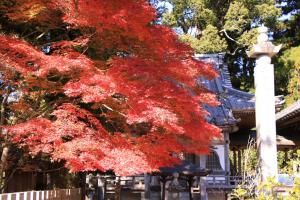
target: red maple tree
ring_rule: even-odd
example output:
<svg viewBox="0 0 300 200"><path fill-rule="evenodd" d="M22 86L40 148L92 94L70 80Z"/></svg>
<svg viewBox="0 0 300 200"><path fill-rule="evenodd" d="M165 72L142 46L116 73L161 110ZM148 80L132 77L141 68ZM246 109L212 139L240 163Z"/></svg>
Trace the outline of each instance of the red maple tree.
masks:
<svg viewBox="0 0 300 200"><path fill-rule="evenodd" d="M50 155L53 160L63 160L71 171L98 170L104 171L111 170L120 175L130 175L153 171L160 167L175 164L178 160L174 154L182 152L197 153L208 153L212 138L219 136L221 130L205 121L206 112L200 104L217 105L214 95L195 82L196 78L200 76L210 79L217 75L211 66L193 58L193 50L179 41L176 34L169 28L155 23L156 15L155 9L145 0L69 0L62 1L50 0L8 0L0 4L0 12L7 21L1 28L5 34L0 34L0 67L3 81L11 83L19 94L17 102L11 103L10 108L13 112L14 124L6 128L12 141L29 150L31 154L45 153ZM46 44L50 51L46 53L39 49L43 37L50 32L51 41ZM29 27L35 37L23 37L20 27ZM17 77L12 83L12 76Z"/></svg>

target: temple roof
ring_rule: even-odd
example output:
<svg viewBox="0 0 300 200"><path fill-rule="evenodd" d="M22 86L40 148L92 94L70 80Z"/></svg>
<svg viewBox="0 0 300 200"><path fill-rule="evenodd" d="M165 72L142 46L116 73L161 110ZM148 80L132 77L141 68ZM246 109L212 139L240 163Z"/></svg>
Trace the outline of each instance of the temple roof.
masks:
<svg viewBox="0 0 300 200"><path fill-rule="evenodd" d="M300 101L298 101L281 111L276 114L277 143L278 149L282 149L299 148L300 146ZM255 130L251 131L252 130L244 130L246 129L230 134L230 142L231 148L246 148L247 146L248 140L252 138L252 139L256 140L256 135Z"/></svg>
<svg viewBox="0 0 300 200"><path fill-rule="evenodd" d="M219 77L209 81L203 78L198 78L198 83L203 85L208 89L216 94L218 99L221 104L217 107L213 107L206 105L203 107L211 114L207 118L208 121L220 127L229 132L233 132L238 129L232 127L238 127L239 131L230 135L231 146L242 146L247 144L249 137L255 138L255 131L250 130L255 127L255 99L254 95L233 88L231 82L227 64L224 61L225 53L220 53L218 54L197 54L195 58L212 64L219 73ZM277 145L281 148L288 148L292 146L300 146L300 100L287 108L276 114L277 132ZM275 105L278 111L280 110L284 102L284 96L277 96L275 99Z"/></svg>
<svg viewBox="0 0 300 200"><path fill-rule="evenodd" d="M256 136L256 132L254 129L253 131L249 130L250 131L243 131L243 133L239 132L238 132L231 134L230 135L230 147L233 149L240 148L238 149L247 148L249 141L254 140L252 141L256 141L257 140ZM277 147L279 149L291 148L299 146L299 137L292 137L289 135L278 135L277 133L276 137Z"/></svg>
<svg viewBox="0 0 300 200"><path fill-rule="evenodd" d="M207 80L203 78L198 78L198 83L204 85L208 89L216 94L218 99L221 103L220 106L214 107L204 105L204 108L211 114L207 119L208 121L218 126L233 126L237 124L240 120L235 118L233 114L234 111L253 111L255 106L254 99L254 95L241 91L237 90L233 88L231 82L227 64L224 63L224 53L217 54L196 54L194 58L213 64L214 68L218 71L220 75L216 78L212 80Z"/></svg>
<svg viewBox="0 0 300 200"><path fill-rule="evenodd" d="M300 101L298 101L276 114L276 118L277 134L279 134L285 136L286 138L291 140L295 142L296 146L300 146Z"/></svg>
<svg viewBox="0 0 300 200"><path fill-rule="evenodd" d="M206 118L209 122L221 127L227 126L237 126L241 129L250 129L255 127L255 95L242 91L233 88L230 77L227 64L224 63L224 59L225 53L218 53L216 54L196 54L195 58L204 62L211 63L214 67L219 73L219 77L212 80L208 80L204 78L199 78L198 83L203 85L209 90L216 94L218 99L221 106L213 107L204 104L204 108L211 114ZM280 110L284 102L283 96L276 96L275 99L276 111ZM299 105L300 108L300 102Z"/></svg>
<svg viewBox="0 0 300 200"><path fill-rule="evenodd" d="M300 101L298 101L296 102L283 110L280 112L276 114L276 119L277 123L281 124L282 123L283 123L287 120L295 117L296 116L300 116Z"/></svg>

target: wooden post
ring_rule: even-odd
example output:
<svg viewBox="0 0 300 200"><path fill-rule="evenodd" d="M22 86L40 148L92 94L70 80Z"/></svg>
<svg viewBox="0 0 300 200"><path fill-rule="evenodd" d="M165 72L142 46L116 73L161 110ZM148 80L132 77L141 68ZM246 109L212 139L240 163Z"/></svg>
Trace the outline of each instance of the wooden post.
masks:
<svg viewBox="0 0 300 200"><path fill-rule="evenodd" d="M120 177L117 177L115 188L115 200L121 200L121 181Z"/></svg>
<svg viewBox="0 0 300 200"><path fill-rule="evenodd" d="M192 200L193 200L192 195L192 190L193 176L187 176L188 185L189 193L189 199Z"/></svg>
<svg viewBox="0 0 300 200"><path fill-rule="evenodd" d="M233 149L233 166L234 164L233 168L236 175L237 172L237 160L236 149Z"/></svg>
<svg viewBox="0 0 300 200"><path fill-rule="evenodd" d="M86 173L84 172L79 172L78 175L79 179L79 183L81 190L81 199L84 200L85 200L86 192Z"/></svg>
<svg viewBox="0 0 300 200"><path fill-rule="evenodd" d="M230 132L225 132L224 133L223 132L225 141L224 148L224 153L225 163L225 167L226 175L229 176L230 174L230 160L229 156L230 150L229 144L230 146L229 133Z"/></svg>
<svg viewBox="0 0 300 200"><path fill-rule="evenodd" d="M107 179L105 176L104 181L104 200L107 200Z"/></svg>
<svg viewBox="0 0 300 200"><path fill-rule="evenodd" d="M241 150L238 150L238 174L241 175L242 173L242 165L241 161L242 157L241 154Z"/></svg>
<svg viewBox="0 0 300 200"><path fill-rule="evenodd" d="M162 200L165 200L165 196L166 184L166 176L161 176L162 188Z"/></svg>
<svg viewBox="0 0 300 200"><path fill-rule="evenodd" d="M144 194L142 198L142 200L150 200L150 180L151 178L149 174L145 173L144 176L144 188L145 186Z"/></svg>
<svg viewBox="0 0 300 200"><path fill-rule="evenodd" d="M286 148L284 149L285 157L285 161L284 159L285 165L287 165L288 157L288 149Z"/></svg>

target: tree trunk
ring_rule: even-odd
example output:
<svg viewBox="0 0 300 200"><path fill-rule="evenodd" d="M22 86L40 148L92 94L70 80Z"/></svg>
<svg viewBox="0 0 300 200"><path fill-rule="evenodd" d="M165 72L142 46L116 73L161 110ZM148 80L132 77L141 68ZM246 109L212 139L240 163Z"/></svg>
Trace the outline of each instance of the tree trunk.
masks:
<svg viewBox="0 0 300 200"><path fill-rule="evenodd" d="M4 143L0 146L2 146L2 150L0 168L0 185L1 191L0 191L2 194L4 187L5 183L5 179L4 174L5 176L5 170L7 166L8 156L9 149L8 138L7 132L3 132L6 131L2 128L0 128L0 135L5 135L4 138ZM10 92L11 91L7 91L1 103L0 118L0 126L4 125L5 123L5 115L7 102Z"/></svg>
<svg viewBox="0 0 300 200"><path fill-rule="evenodd" d="M7 166L8 156L9 148L8 146L4 146L2 152L1 158L0 173L0 181L1 191L2 189L1 193L3 192L5 183L5 170Z"/></svg>

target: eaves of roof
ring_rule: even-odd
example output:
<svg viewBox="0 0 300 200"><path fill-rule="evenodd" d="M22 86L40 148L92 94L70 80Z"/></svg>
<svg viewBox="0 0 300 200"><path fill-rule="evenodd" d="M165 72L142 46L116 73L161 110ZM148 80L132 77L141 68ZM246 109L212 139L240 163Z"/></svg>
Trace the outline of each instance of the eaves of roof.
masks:
<svg viewBox="0 0 300 200"><path fill-rule="evenodd" d="M294 117L300 113L300 101L298 101L296 102L283 110L276 114L276 119L277 123L280 123Z"/></svg>

